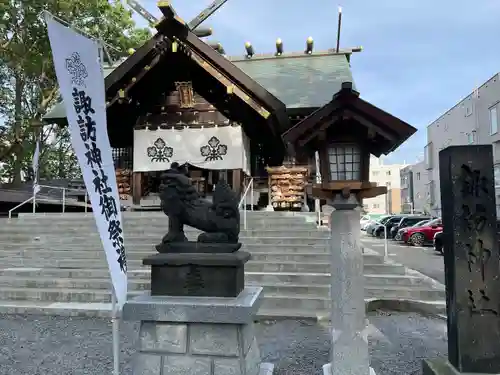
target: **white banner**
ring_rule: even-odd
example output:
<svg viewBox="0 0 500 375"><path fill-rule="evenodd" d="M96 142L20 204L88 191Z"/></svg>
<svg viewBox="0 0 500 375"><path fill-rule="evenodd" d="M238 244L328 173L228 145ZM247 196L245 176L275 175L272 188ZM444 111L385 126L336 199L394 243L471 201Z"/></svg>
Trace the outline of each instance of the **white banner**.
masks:
<svg viewBox="0 0 500 375"><path fill-rule="evenodd" d="M38 175L39 167L40 145L40 141L38 137L37 135L37 137L36 144L32 162L33 176L33 193L36 194L40 191L40 187L38 184L39 180Z"/></svg>
<svg viewBox="0 0 500 375"><path fill-rule="evenodd" d="M67 115L72 145L80 165L84 181L89 195L97 226L105 252L117 301L120 309L126 301L127 295L127 267L123 236L123 227L112 155L107 129L105 95L104 81L99 54L99 45L94 41L59 23L47 14L46 19L56 73Z"/></svg>
<svg viewBox="0 0 500 375"><path fill-rule="evenodd" d="M241 169L249 175L250 170L249 141L240 126L219 126L200 129L187 128L180 130L170 129L148 130L134 130L134 151L133 166L134 172L161 171L168 169L173 161L181 164L188 163L196 167L213 170L222 170Z"/></svg>

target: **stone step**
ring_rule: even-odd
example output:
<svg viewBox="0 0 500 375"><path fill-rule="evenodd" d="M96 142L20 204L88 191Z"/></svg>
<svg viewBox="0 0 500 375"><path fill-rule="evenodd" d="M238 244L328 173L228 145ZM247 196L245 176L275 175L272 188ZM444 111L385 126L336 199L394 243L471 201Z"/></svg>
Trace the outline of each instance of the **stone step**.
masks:
<svg viewBox="0 0 500 375"><path fill-rule="evenodd" d="M25 224L30 223L47 224L51 222L65 223L69 225L76 223L95 225L95 219L93 215L88 215L72 216L70 215L54 216L46 215L48 216L23 217L8 219L0 219L3 222L9 224ZM251 215L247 215L246 218L247 223L256 222L267 222L292 223L308 225L316 225L316 217L291 217L273 216ZM122 221L126 224L142 222L143 223L168 223L168 216L161 214L148 216L136 216L122 215ZM240 215L240 221L244 223L245 215Z"/></svg>
<svg viewBox="0 0 500 375"><path fill-rule="evenodd" d="M5 258L0 260L4 270L0 272L5 272L5 270L22 268L37 269L41 269L41 273L47 267L68 270L72 272L76 271L89 269L90 270L107 271L107 264L103 261L71 259L62 260L47 258L34 259L12 258L9 259ZM327 263L321 263L303 264L295 262L282 262L273 264L268 260L255 261L251 260L245 265L245 269L249 272L319 272L328 273L331 266ZM406 271L405 267L401 265L391 264L364 264L364 273L369 274L392 275L405 275ZM142 265L142 261L136 260L129 260L127 263L129 269L139 270L140 269L148 270L149 268Z"/></svg>
<svg viewBox="0 0 500 375"><path fill-rule="evenodd" d="M72 228L70 231L60 227L54 228L42 228L38 227L34 228L27 227L8 230L4 228L0 231L1 241L13 241L37 238L42 239L65 236L74 238L91 237L93 238L98 236L96 228ZM251 230L242 230L239 236L243 238L250 237L276 237L280 238L284 237L319 238L329 238L331 234L327 231L301 229L287 229L277 230L273 229ZM124 235L125 239L134 238L148 238L161 239L167 232L167 228L149 228L145 226L144 228L124 229ZM185 232L188 239L196 240L201 231L190 230Z"/></svg>
<svg viewBox="0 0 500 375"><path fill-rule="evenodd" d="M91 225L95 225L95 220L93 216L85 217L59 217L44 216L40 217L37 217L10 219L10 223L26 224L24 225L38 224L42 225L44 224L55 223L69 226L81 223ZM304 218L298 217L257 217L249 215L246 218L247 225L267 223L292 224L310 225L315 224L315 220L309 220ZM146 225L154 221L158 223L168 223L168 217L164 216L148 217L138 217L132 218L125 216L121 218L125 224L129 223L133 223L141 225ZM240 216L240 223L244 223L245 219L244 216Z"/></svg>
<svg viewBox="0 0 500 375"><path fill-rule="evenodd" d="M325 251L321 252L306 252L302 253L294 252L290 253L286 252L276 252L284 249L280 248L276 249L270 248L264 248L269 251L264 251L260 248L253 249L249 246L243 249L251 252L253 261L264 261L268 265L274 267L279 267L279 262L293 262L299 265L310 265L311 269L317 265L321 266L326 264L329 268L330 256ZM40 259L38 258L49 259L80 259L85 260L89 259L96 260L105 261L104 250L87 250L83 251L69 250L21 249L19 250L6 250L0 251L0 259L8 258ZM154 253L151 248L149 250L137 251L127 251L127 259L134 260L142 259ZM371 264L378 264L383 263L383 257L378 255L364 255L365 262Z"/></svg>
<svg viewBox="0 0 500 375"><path fill-rule="evenodd" d="M0 250L0 259L22 258L27 259L55 259L59 260L72 259L100 261L105 262L105 254L103 250L53 250L21 247L17 249ZM252 255L252 260L258 260L272 262L289 261L287 262L330 264L329 256L325 251L296 253L296 252L289 253L283 248L279 249L265 248L266 252L256 246L244 246L242 250L249 251ZM133 248L126 253L128 260L141 260L155 253L152 248L141 250L137 250ZM364 262L372 264L383 263L383 256L368 254L363 255ZM284 252L277 252L280 250Z"/></svg>
<svg viewBox="0 0 500 375"><path fill-rule="evenodd" d="M318 311L330 309L330 300L328 296L322 297L307 295L302 295L291 293L282 293L276 294L270 293L266 293L261 309L267 309L271 310L276 309L305 310ZM435 290L428 288L413 288L393 286L381 288L377 286L365 286L365 299L401 300L424 301L443 301L445 298L445 292L440 290Z"/></svg>
<svg viewBox="0 0 500 375"><path fill-rule="evenodd" d="M83 212L49 212L47 213L19 213L19 219L21 220L50 218L53 219L57 218L78 219L87 217L88 218L92 218L95 216L90 212L85 213ZM249 217L259 217L282 218L290 218L313 219L317 218L317 213L313 212L299 212L283 211L279 212L259 211L253 211L247 210L246 213ZM121 213L123 218L164 218L167 216L161 211L126 211ZM244 215L244 211L240 209L240 215Z"/></svg>
<svg viewBox="0 0 500 375"><path fill-rule="evenodd" d="M64 244L84 244L85 248L98 247L102 246L98 235L96 233L92 234L75 236L58 236L50 234L31 237L25 237L13 240L2 238L0 240L0 249L4 249L4 245L8 245L14 242L17 244L24 244L45 243L53 245ZM321 244L328 245L329 238L301 237L289 237L239 237L240 242L246 244L274 244L305 245L316 245ZM147 244L152 246L158 244L161 240L161 236L136 236L135 237L125 236L125 244L128 248Z"/></svg>
<svg viewBox="0 0 500 375"><path fill-rule="evenodd" d="M89 278L94 279L105 278L109 278L109 271L106 267L72 268L49 268L31 267L13 267L0 269L0 276L7 277L31 278L42 277L69 278ZM304 273L320 273L329 274L330 268L329 264L321 263L300 264L296 262L285 262L278 264L274 264L268 261L249 261L245 266L246 272L285 273L299 274ZM388 264L372 264L366 263L364 266L364 274L370 276L377 276L386 277L397 276L401 277L406 275L404 266ZM129 279L135 279L150 280L150 269L144 266L141 268L131 268L127 271Z"/></svg>
<svg viewBox="0 0 500 375"><path fill-rule="evenodd" d="M329 290L330 274L324 273L302 273L268 272L246 272L245 275L247 283L253 285L266 286L268 292L277 293L280 291L292 291L299 294L320 295L328 294ZM101 278L65 278L61 277L55 278L48 275L38 276L26 276L22 277L17 275L0 276L0 292L3 287L32 288L47 289L45 288L80 289L96 290L99 289L109 289L110 285L110 281L109 277ZM415 276L397 275L365 275L365 285L370 286L406 286L410 288L414 286L422 286L427 282L423 279ZM150 282L149 275L147 273L142 277L129 277L129 291L141 290L145 291L150 289Z"/></svg>
<svg viewBox="0 0 500 375"><path fill-rule="evenodd" d="M61 243L57 244L47 243L41 243L39 240L29 244L9 243L4 244L0 241L0 257L3 252L12 251L18 252L19 256L35 251L44 251L55 252L54 256L61 257L75 257L77 253L96 252L93 254L104 253L102 244L96 245L83 245L80 243ZM251 244L243 243L241 250L253 253L284 253L292 255L298 253L304 254L313 253L328 255L329 251L325 244L311 245L297 244L299 245L279 244ZM133 244L126 241L125 246L128 252L143 252L147 255L151 255L156 253L154 246L157 243L149 243ZM70 255L63 255L69 252L73 253ZM60 254L59 252L65 252Z"/></svg>
<svg viewBox="0 0 500 375"><path fill-rule="evenodd" d="M69 288L39 288L17 287L8 286L0 288L0 300L44 301L45 302L78 302L82 303L111 302L111 296L110 289L97 289L93 290L89 289ZM308 290L308 294L299 294L292 288L287 292L283 290L284 286L280 285L261 285L264 289L264 299L262 307L266 309L300 309L323 310L329 309L330 301L328 295L319 295L311 293L314 290ZM365 298L399 299L420 300L442 300L445 296L445 292L428 288L389 286L380 287L365 285ZM142 291L130 291L127 298L132 298L142 293ZM315 288L322 288L315 286L310 286L311 289ZM273 294L271 290L277 290Z"/></svg>
<svg viewBox="0 0 500 375"><path fill-rule="evenodd" d="M22 222L8 222L0 226L0 233L7 233L11 231L29 231L30 228L43 231L44 230L72 231L84 230L90 232L96 231L96 226L94 222L90 222L76 223L64 221L42 221L41 223L33 222L28 223ZM275 222L270 220L269 222L247 222L246 230L243 222L240 223L241 231L250 230L264 230L268 229L277 230L305 230L323 232L329 232L328 228L317 228L315 224L301 223L286 223ZM158 221L143 222L126 221L123 226L125 232L138 229L166 231L168 227L168 221ZM185 231L198 231L197 229L186 226Z"/></svg>

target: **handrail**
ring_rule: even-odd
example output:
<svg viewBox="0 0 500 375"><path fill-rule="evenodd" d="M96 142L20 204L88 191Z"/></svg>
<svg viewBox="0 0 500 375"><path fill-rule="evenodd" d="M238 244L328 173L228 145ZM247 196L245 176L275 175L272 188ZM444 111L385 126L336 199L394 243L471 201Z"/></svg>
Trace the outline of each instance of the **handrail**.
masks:
<svg viewBox="0 0 500 375"><path fill-rule="evenodd" d="M11 219L12 217L12 212L18 208L31 201L36 197L34 196L33 196L29 198L16 206L8 211L8 218Z"/></svg>
<svg viewBox="0 0 500 375"><path fill-rule="evenodd" d="M240 209L242 204L243 204L243 220L244 228L246 231L247 227L247 198L246 198L250 188L251 194L252 203L251 206L251 211L253 211L253 202L254 178L252 177L246 187L243 194L238 206L238 209Z"/></svg>
<svg viewBox="0 0 500 375"><path fill-rule="evenodd" d="M66 198L66 191L75 191L82 192L82 189L73 188L56 186L42 185L38 185L38 187L43 187L51 189L57 189L62 190L62 210L63 214L65 212ZM84 204L85 202L84 211L86 214L88 211L88 205L87 203L88 199L88 194L86 190L84 190L85 194L85 197ZM34 206L33 213L35 213L35 208ZM34 197L35 199L36 195L35 193Z"/></svg>

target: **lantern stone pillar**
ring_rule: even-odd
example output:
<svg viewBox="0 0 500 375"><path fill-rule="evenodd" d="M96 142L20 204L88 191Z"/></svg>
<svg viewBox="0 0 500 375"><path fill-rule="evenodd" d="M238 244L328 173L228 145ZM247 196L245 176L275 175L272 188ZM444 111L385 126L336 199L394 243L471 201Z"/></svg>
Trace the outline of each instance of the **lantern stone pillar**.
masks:
<svg viewBox="0 0 500 375"><path fill-rule="evenodd" d="M330 244L331 280L330 284L331 292L331 309L330 313L332 341L331 362L323 366L323 375L368 375L375 373L369 365L369 359L367 321L365 311L363 263L363 256L360 244L360 214L359 203L355 195L351 194L347 199L340 194L336 194L329 204L334 208L330 215L329 221L331 233Z"/></svg>

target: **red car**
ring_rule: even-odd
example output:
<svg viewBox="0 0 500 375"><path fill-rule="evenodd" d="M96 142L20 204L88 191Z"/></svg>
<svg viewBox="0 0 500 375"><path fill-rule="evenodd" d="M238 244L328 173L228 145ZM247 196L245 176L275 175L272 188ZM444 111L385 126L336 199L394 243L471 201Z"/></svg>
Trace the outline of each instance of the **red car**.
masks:
<svg viewBox="0 0 500 375"><path fill-rule="evenodd" d="M411 227L402 233L401 239L406 243L411 245L422 246L428 243L432 243L434 238L434 234L443 230L441 218L438 218L431 221L425 225L420 227Z"/></svg>

